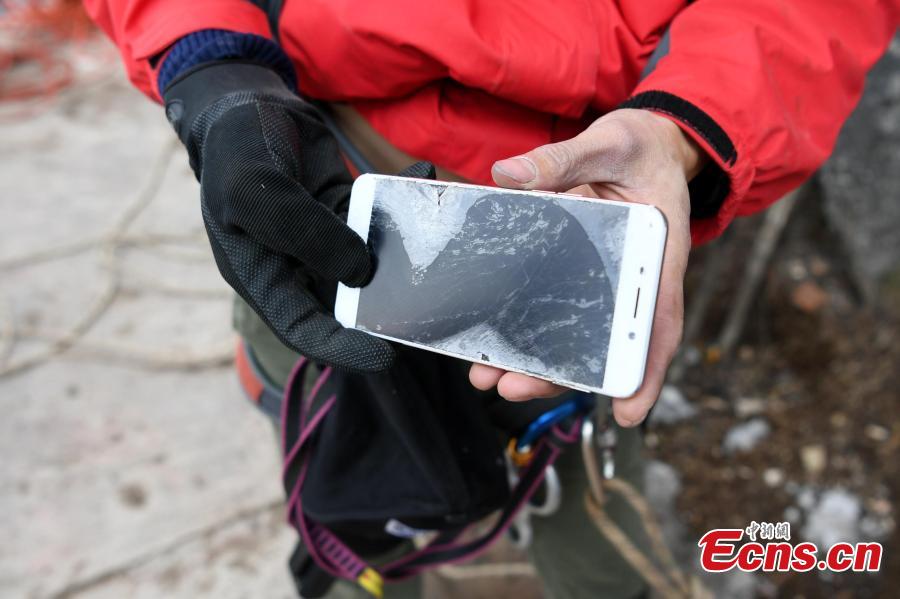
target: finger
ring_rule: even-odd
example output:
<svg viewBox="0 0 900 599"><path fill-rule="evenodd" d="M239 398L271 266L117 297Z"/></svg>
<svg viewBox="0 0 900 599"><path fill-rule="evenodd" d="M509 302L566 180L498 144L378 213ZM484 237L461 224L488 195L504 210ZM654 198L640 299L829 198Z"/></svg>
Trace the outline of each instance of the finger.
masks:
<svg viewBox="0 0 900 599"><path fill-rule="evenodd" d="M246 233L257 242L283 254L289 255L327 279L341 281L350 286L361 286L368 282L372 273L372 262L365 242L333 212L310 195L304 187L288 176L267 165L242 162L235 165L218 185L205 185L204 201L210 205L211 216L218 220L233 225Z"/></svg>
<svg viewBox="0 0 900 599"><path fill-rule="evenodd" d="M513 372L505 372L497 383L497 391L502 397L510 401L524 401L537 398L545 398L558 396L568 389L544 380Z"/></svg>
<svg viewBox="0 0 900 599"><path fill-rule="evenodd" d="M582 184L620 181L629 167L640 155L640 149L624 125L610 120L591 127L572 139L539 147L523 155L496 162L492 168L492 175L497 185L510 188L564 191Z"/></svg>
<svg viewBox="0 0 900 599"><path fill-rule="evenodd" d="M257 313L266 324L283 343L312 360L356 372L375 372L387 369L395 358L394 349L385 341L357 330L343 328L304 287L298 285L292 266L287 259L240 233L225 232L214 222L206 222L215 259L224 278Z"/></svg>
<svg viewBox="0 0 900 599"><path fill-rule="evenodd" d="M471 384L476 388L483 391L490 390L496 386L505 371L497 368L477 363L473 363L469 372L469 379Z"/></svg>
<svg viewBox="0 0 900 599"><path fill-rule="evenodd" d="M615 419L620 426L627 427L633 427L638 425L643 421L658 398L664 382L666 371L671 360L662 352L661 348L654 348L649 354L644 381L639 389L634 395L624 398L613 398L612 403L612 408Z"/></svg>

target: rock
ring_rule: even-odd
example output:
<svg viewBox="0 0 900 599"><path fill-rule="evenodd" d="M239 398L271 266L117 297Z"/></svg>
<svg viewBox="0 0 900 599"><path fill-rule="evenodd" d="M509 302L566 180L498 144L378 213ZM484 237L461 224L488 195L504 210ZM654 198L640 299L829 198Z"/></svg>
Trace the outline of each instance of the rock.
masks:
<svg viewBox="0 0 900 599"><path fill-rule="evenodd" d="M824 492L817 503L808 514L806 524L802 530L802 536L807 540L817 543L820 548L829 547L838 542L854 543L862 540L859 527L862 513L862 507L859 498L843 489L831 489Z"/></svg>
<svg viewBox="0 0 900 599"><path fill-rule="evenodd" d="M785 479L784 473L781 469L772 467L773 468L766 468L763 472L762 478L767 487L778 487Z"/></svg>
<svg viewBox="0 0 900 599"><path fill-rule="evenodd" d="M736 425L727 432L723 441L723 449L726 453L745 452L750 451L754 448L771 433L771 428L768 422L760 417L752 420Z"/></svg>
<svg viewBox="0 0 900 599"><path fill-rule="evenodd" d="M887 53L869 73L864 96L843 129L831 158L820 170L826 218L841 240L850 258L852 275L869 301L877 300L880 290L892 273L898 273L898 257L900 253L900 203L897 198L900 187L900 38L896 36Z"/></svg>
<svg viewBox="0 0 900 599"><path fill-rule="evenodd" d="M764 414L767 402L761 398L739 398L734 405L735 413L739 418L743 419Z"/></svg>
<svg viewBox="0 0 900 599"><path fill-rule="evenodd" d="M859 529L862 537L868 540L879 540L887 538L894 529L895 525L891 518L879 517L872 515L867 515L860 520Z"/></svg>
<svg viewBox="0 0 900 599"><path fill-rule="evenodd" d="M649 416L649 425L654 426L662 424L667 425L673 424L694 417L697 412L697 408L687 400L682 392L676 386L667 384L663 386L660 396Z"/></svg>
<svg viewBox="0 0 900 599"><path fill-rule="evenodd" d="M703 356L701 351L696 347L692 346L688 346L682 349L682 361L685 366L697 366L702 360Z"/></svg>
<svg viewBox="0 0 900 599"><path fill-rule="evenodd" d="M771 584L763 577L752 573L740 571L736 568L726 573L709 573L703 572L701 575L702 581L713 597L727 597L731 599L751 599L772 596L768 588Z"/></svg>
<svg viewBox="0 0 900 599"><path fill-rule="evenodd" d="M657 513L665 514L670 513L674 516L675 500L681 489L681 480L677 471L671 465L655 460L651 460L646 464L644 474L645 486L644 493L647 500Z"/></svg>
<svg viewBox="0 0 900 599"><path fill-rule="evenodd" d="M812 510L816 503L816 495L814 490L809 487L802 487L797 495L797 503L799 507L808 512Z"/></svg>
<svg viewBox="0 0 900 599"><path fill-rule="evenodd" d="M815 313L822 309L827 303L829 299L829 294L813 281L808 280L801 283L795 287L791 294L791 301L793 305L802 311L810 314Z"/></svg>
<svg viewBox="0 0 900 599"><path fill-rule="evenodd" d="M875 424L870 424L865 427L864 432L867 437L872 440L878 442L882 442L887 441L890 437L890 431L886 427Z"/></svg>
<svg viewBox="0 0 900 599"><path fill-rule="evenodd" d="M845 426L849 423L849 420L845 413L839 412L833 412L830 417L830 422L833 427L837 428L841 428Z"/></svg>
<svg viewBox="0 0 900 599"><path fill-rule="evenodd" d="M787 521L793 525L797 525L800 521L802 514L801 510L795 506L788 506L784 511L783 516L785 521Z"/></svg>
<svg viewBox="0 0 900 599"><path fill-rule="evenodd" d="M825 447L821 445L809 445L801 448L800 453L801 460L806 471L811 474L817 474L824 470L827 464L827 455Z"/></svg>
<svg viewBox="0 0 900 599"><path fill-rule="evenodd" d="M796 258L789 261L787 265L787 270L790 278L796 281L802 281L808 276L808 272L806 266L802 260L798 258Z"/></svg>

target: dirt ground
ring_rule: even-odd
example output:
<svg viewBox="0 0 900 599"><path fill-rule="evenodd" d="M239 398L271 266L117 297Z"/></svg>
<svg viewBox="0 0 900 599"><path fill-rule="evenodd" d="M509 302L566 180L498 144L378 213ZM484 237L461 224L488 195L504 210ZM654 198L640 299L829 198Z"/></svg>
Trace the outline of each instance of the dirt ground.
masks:
<svg viewBox="0 0 900 599"><path fill-rule="evenodd" d="M696 345L702 360L687 370L681 389L700 411L688 421L649 433L650 454L673 465L682 475L683 491L678 500L679 511L696 537L713 528L746 527L751 520L774 522L793 520L795 536L804 526L803 510L796 508L800 494L830 489L844 489L862 500L862 517L884 536L884 560L881 574L780 574L771 576L771 592L783 597L893 597L900 582L900 538L894 523L900 483L900 466L895 458L900 444L900 343L900 293L888 281L880 306L865 305L848 272L845 255L823 221L815 189L796 208L748 321L743 340L731 360L721 363L710 347L730 306L743 269L725 269L714 304L704 320L703 334ZM726 252L726 262L741 265L759 218L741 224L728 241L696 253L689 280L695 290L705 263L714 252ZM752 419L768 421L772 432L751 451L734 454L722 450L721 440L737 421Z"/></svg>

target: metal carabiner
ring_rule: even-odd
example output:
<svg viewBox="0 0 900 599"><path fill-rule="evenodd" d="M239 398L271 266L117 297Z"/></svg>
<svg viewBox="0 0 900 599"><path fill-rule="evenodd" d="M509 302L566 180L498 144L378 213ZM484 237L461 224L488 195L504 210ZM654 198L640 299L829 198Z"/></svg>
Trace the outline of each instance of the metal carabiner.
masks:
<svg viewBox="0 0 900 599"><path fill-rule="evenodd" d="M513 545L520 549L527 549L533 537L533 531L530 520L532 515L544 517L552 515L559 509L562 499L562 491L560 479L556 468L551 464L545 468L542 484L545 486L544 499L541 504L525 503L513 519L508 530ZM519 480L518 472L511 457L507 455L507 472L510 485L515 486Z"/></svg>
<svg viewBox="0 0 900 599"><path fill-rule="evenodd" d="M589 417L583 421L581 434L582 452L586 465L596 464L594 451L599 450L601 463L599 470L603 478L608 480L615 476L615 465L614 452L617 442L617 437L615 429L612 425L612 414L608 408L601 414L599 407L596 412L597 426Z"/></svg>
<svg viewBox="0 0 900 599"><path fill-rule="evenodd" d="M520 549L527 549L533 538L533 528L531 524L531 516L547 517L555 513L560 508L562 497L562 491L559 476L555 468L551 465L545 469L544 477L542 483L545 487L544 501L538 505L529 502L523 505L510 524L508 531L513 545Z"/></svg>
<svg viewBox="0 0 900 599"><path fill-rule="evenodd" d="M550 465L545 468L543 483L545 490L543 503L538 505L529 502L525 507L530 514L546 517L555 513L560 508L562 497L562 492L560 480L557 471L553 465Z"/></svg>
<svg viewBox="0 0 900 599"><path fill-rule="evenodd" d="M600 451L601 471L605 480L609 480L616 475L616 459L615 454L617 441L616 430L612 423L612 406L606 412L606 416L595 434L597 447ZM597 419L599 420L600 414L599 409L597 412Z"/></svg>

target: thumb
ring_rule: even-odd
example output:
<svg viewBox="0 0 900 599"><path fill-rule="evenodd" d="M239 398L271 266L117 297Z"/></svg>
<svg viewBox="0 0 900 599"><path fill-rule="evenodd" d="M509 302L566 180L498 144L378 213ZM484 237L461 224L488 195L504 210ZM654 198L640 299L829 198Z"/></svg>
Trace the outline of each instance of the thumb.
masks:
<svg viewBox="0 0 900 599"><path fill-rule="evenodd" d="M551 191L565 191L586 183L613 182L619 178L624 164L619 134L602 126L593 126L575 137L565 141L541 146L525 154L496 162L491 169L495 183L502 187L522 189L537 189Z"/></svg>

